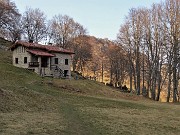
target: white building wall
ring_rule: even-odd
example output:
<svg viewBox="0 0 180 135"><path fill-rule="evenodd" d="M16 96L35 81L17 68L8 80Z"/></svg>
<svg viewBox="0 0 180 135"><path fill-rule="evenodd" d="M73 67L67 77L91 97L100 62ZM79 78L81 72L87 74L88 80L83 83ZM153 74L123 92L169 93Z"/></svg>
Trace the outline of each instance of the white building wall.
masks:
<svg viewBox="0 0 180 135"><path fill-rule="evenodd" d="M71 77L71 73L72 59L70 54L66 54L54 53L55 57L52 57L51 60L51 65L56 65L60 67L58 68L61 68L64 72L64 70L68 70L67 76L68 75L70 77ZM58 58L58 64L55 64L55 58ZM65 59L68 59L68 65L65 65Z"/></svg>
<svg viewBox="0 0 180 135"><path fill-rule="evenodd" d="M52 53L56 56L54 57L52 57L48 59L48 67L41 69L41 66L39 67L32 67L36 73L40 74L40 70L41 70L46 73L45 74L49 75L47 74L52 74L52 71L50 69L50 65L57 65L64 73L64 70L68 70L67 76L68 75L70 79L71 75L71 70L72 62L72 58L70 54L64 54L56 53ZM13 50L13 65L17 67L25 68L29 68L29 62L31 62L32 57L30 53L26 51L26 48L22 46L19 46ZM41 65L41 57L38 57L38 61L40 65ZM27 57L27 63L24 63L24 57ZM58 64L55 64L55 58L58 58ZM68 59L68 65L65 65L65 59ZM16 65L16 60L14 59L18 58L18 62Z"/></svg>
<svg viewBox="0 0 180 135"><path fill-rule="evenodd" d="M28 62L32 61L31 60L31 54L30 53L26 51L26 48L22 46L18 46L15 50L14 48L13 55L13 65L17 67L28 68ZM24 63L24 57L27 57L27 63ZM14 59L18 58L18 62L16 65L16 60Z"/></svg>

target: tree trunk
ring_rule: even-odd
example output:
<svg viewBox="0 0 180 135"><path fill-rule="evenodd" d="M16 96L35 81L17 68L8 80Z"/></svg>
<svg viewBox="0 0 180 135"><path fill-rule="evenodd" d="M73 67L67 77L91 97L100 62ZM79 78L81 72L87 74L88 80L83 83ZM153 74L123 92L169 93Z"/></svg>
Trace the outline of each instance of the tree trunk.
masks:
<svg viewBox="0 0 180 135"><path fill-rule="evenodd" d="M102 64L101 73L101 78L102 78L101 82L103 82L104 78L104 64L102 60Z"/></svg>
<svg viewBox="0 0 180 135"><path fill-rule="evenodd" d="M173 63L173 102L177 102L177 95L176 97L177 93L178 80L177 77L177 59L178 55L177 57L178 41L177 43L175 42L173 49L173 55L174 53L173 58L174 58Z"/></svg>
<svg viewBox="0 0 180 135"><path fill-rule="evenodd" d="M113 70L112 67L113 69L112 65L113 63L111 61L110 73L110 84L114 83L112 81L113 74Z"/></svg>
<svg viewBox="0 0 180 135"><path fill-rule="evenodd" d="M137 95L140 95L140 81L141 83L140 76L140 64L139 59L138 57L136 69L137 77Z"/></svg>
<svg viewBox="0 0 180 135"><path fill-rule="evenodd" d="M151 99L154 100L155 100L156 96L156 80L157 82L156 75L156 71L153 71L152 78L152 82L151 86L152 84L151 93ZM154 70L156 70L155 68Z"/></svg>
<svg viewBox="0 0 180 135"><path fill-rule="evenodd" d="M130 91L132 91L132 81L133 77L132 73L132 69L130 67Z"/></svg>
<svg viewBox="0 0 180 135"><path fill-rule="evenodd" d="M171 71L171 63L169 63L168 68L168 86L167 99L166 101L169 102L170 98L171 84L172 80L171 79L172 72Z"/></svg>
<svg viewBox="0 0 180 135"><path fill-rule="evenodd" d="M161 85L162 79L161 75L161 71L160 69L158 76L158 90L156 100L157 101L161 100L160 99Z"/></svg>

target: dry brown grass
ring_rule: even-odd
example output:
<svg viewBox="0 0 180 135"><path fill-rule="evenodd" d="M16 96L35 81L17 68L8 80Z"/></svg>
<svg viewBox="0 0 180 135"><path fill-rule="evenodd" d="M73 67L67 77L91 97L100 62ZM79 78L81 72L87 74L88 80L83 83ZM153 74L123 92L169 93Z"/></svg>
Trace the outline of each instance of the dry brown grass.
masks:
<svg viewBox="0 0 180 135"><path fill-rule="evenodd" d="M117 135L120 134L127 135L134 134L141 135L139 134L148 135L176 135L180 132L180 128L179 127L180 125L179 120L180 122L180 117L177 116L179 109L177 108L171 111L165 111L167 110L160 107L159 109L157 108L136 109L132 108L124 108L118 107L112 108L106 107L108 108L86 107L88 108L82 107L84 108L81 108L83 113L85 114L89 114L89 121L90 121L95 124L95 126L99 128L105 134ZM149 106L146 103L147 107Z"/></svg>
<svg viewBox="0 0 180 135"><path fill-rule="evenodd" d="M41 82L41 78L37 75L29 71L19 68L17 68L11 65L11 54L0 50L2 57L0 57L0 135L28 135L32 134L39 135L100 135L117 135L121 134L126 135L133 134L137 135L141 134L165 135L178 135L180 132L180 108L179 104L165 104L157 102L153 102L133 94L123 93L99 83L93 81L83 80L60 80L56 79L51 83L46 83L52 80L50 79L45 79L43 85Z"/></svg>
<svg viewBox="0 0 180 135"><path fill-rule="evenodd" d="M16 112L12 113L0 113L1 122L0 123L0 133L2 133L4 135L8 135L33 134L41 135L42 133L43 135L50 134L58 134L62 133L66 126L66 124L64 120L63 121L63 117L60 113L56 113L38 112L30 112L32 113L24 112Z"/></svg>
<svg viewBox="0 0 180 135"><path fill-rule="evenodd" d="M125 93L120 91L119 89L115 88L109 87L101 83L93 81L87 80L63 80L55 79L53 82L53 86L62 90L67 91L71 93L74 93L82 95L96 96L101 97L112 98L116 98L116 99L120 98L124 99L137 101L142 100L148 100L148 101L150 100L142 96L137 96L136 94L132 93Z"/></svg>

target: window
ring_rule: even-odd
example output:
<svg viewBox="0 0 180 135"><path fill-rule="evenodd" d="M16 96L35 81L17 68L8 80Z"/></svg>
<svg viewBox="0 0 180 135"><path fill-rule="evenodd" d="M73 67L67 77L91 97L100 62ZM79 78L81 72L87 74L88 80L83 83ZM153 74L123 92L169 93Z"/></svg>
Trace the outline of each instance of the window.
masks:
<svg viewBox="0 0 180 135"><path fill-rule="evenodd" d="M65 59L65 65L68 65L68 59Z"/></svg>
<svg viewBox="0 0 180 135"><path fill-rule="evenodd" d="M55 64L58 64L58 58L55 58Z"/></svg>
<svg viewBox="0 0 180 135"><path fill-rule="evenodd" d="M68 70L64 70L64 77L67 77L68 75Z"/></svg>
<svg viewBox="0 0 180 135"><path fill-rule="evenodd" d="M18 58L15 58L15 64L18 64Z"/></svg>
<svg viewBox="0 0 180 135"><path fill-rule="evenodd" d="M24 64L28 63L27 62L27 57L24 57Z"/></svg>

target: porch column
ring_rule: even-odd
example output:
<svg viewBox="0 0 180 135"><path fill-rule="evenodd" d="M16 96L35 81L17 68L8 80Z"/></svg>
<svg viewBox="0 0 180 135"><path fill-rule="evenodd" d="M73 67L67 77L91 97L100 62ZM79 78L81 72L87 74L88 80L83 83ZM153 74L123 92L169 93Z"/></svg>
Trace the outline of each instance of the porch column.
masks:
<svg viewBox="0 0 180 135"><path fill-rule="evenodd" d="M51 57L48 57L48 68L51 69Z"/></svg>
<svg viewBox="0 0 180 135"><path fill-rule="evenodd" d="M38 57L39 67L39 74L41 75L42 74L41 61L41 57Z"/></svg>

